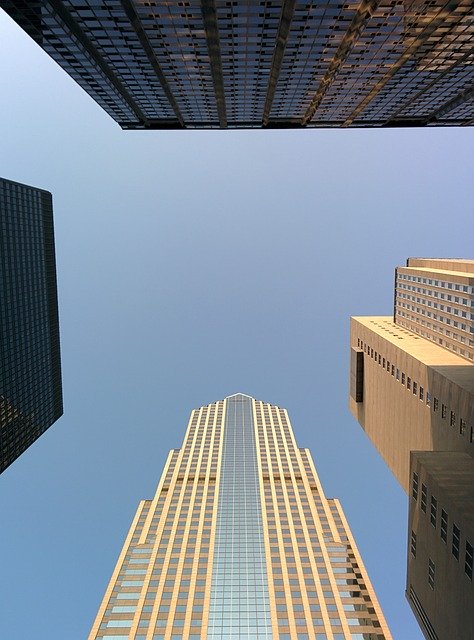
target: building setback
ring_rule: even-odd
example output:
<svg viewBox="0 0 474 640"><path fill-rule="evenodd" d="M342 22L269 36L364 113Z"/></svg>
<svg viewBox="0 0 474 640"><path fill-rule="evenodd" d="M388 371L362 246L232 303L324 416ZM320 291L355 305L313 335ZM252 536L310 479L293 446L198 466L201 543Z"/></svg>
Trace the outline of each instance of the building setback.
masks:
<svg viewBox="0 0 474 640"><path fill-rule="evenodd" d="M388 0L382 4L374 0L307 2L292 0L258 2L203 0L138 2L134 0L0 0L3 9L93 97L124 129L365 127L432 126L472 125L474 121L474 60L471 0Z"/></svg>
<svg viewBox="0 0 474 640"><path fill-rule="evenodd" d="M469 603L474 603L473 572L474 515L474 260L420 259L409 258L405 267L396 268L394 317L351 317L351 358L350 409L409 496L407 596L424 633L428 640L468 640L474 637L474 617Z"/></svg>
<svg viewBox="0 0 474 640"><path fill-rule="evenodd" d="M240 393L192 411L182 448L170 452L154 498L141 501L89 636L89 640L107 638L171 640L390 640L391 636L338 500L325 498L309 450L297 448L287 411Z"/></svg>
<svg viewBox="0 0 474 640"><path fill-rule="evenodd" d="M52 197L49 192L0 178L0 473L4 470L63 414L63 413L54 239Z"/></svg>

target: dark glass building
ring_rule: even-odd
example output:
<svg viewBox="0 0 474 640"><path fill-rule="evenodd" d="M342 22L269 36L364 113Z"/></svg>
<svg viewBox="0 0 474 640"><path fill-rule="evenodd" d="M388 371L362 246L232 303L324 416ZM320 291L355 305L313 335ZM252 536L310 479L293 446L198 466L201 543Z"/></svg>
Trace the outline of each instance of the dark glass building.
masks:
<svg viewBox="0 0 474 640"><path fill-rule="evenodd" d="M48 428L61 416L63 411L61 377L58 313L53 221L52 196L46 191L0 178L0 473L4 470Z"/></svg>
<svg viewBox="0 0 474 640"><path fill-rule="evenodd" d="M358 0L350 3L337 0L253 0L187 0L172 2L161 0L0 0L0 6L69 73L124 129L366 127L473 125L474 119L474 54L472 24L473 0Z"/></svg>

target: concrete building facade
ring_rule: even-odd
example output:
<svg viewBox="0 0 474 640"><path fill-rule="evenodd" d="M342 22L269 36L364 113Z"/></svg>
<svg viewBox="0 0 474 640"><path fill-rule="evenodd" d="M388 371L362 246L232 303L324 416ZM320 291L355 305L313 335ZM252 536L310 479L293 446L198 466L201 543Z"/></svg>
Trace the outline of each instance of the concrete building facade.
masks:
<svg viewBox="0 0 474 640"><path fill-rule="evenodd" d="M395 305L395 322L400 326L405 327L431 341L457 353L472 362L474 361L474 260L454 260L409 258L406 266L396 268Z"/></svg>
<svg viewBox="0 0 474 640"><path fill-rule="evenodd" d="M350 409L410 498L408 537L407 597L425 635L428 640L468 640L474 637L472 566L472 550L474 535L474 366L472 359L474 328L474 261L410 258L405 267L396 268L394 317L352 317L351 325Z"/></svg>
<svg viewBox="0 0 474 640"><path fill-rule="evenodd" d="M466 453L438 452L413 452L411 456L411 490L409 503L407 597L420 624L429 640L474 638L474 617L472 613L474 598L473 568L474 524L474 458Z"/></svg>
<svg viewBox="0 0 474 640"><path fill-rule="evenodd" d="M325 497L309 451L297 446L287 412L282 408L238 394L192 411L182 448L170 452L154 498L140 503L88 639L157 640L388 640L392 638L338 500Z"/></svg>
<svg viewBox="0 0 474 640"><path fill-rule="evenodd" d="M350 409L405 491L409 492L411 451L457 451L472 452L474 447L474 366L464 358L396 324L391 317L351 317L351 356L353 360L358 352L363 355L363 373L359 373L359 383L363 378L363 396L361 400L354 399L352 392L350 398Z"/></svg>

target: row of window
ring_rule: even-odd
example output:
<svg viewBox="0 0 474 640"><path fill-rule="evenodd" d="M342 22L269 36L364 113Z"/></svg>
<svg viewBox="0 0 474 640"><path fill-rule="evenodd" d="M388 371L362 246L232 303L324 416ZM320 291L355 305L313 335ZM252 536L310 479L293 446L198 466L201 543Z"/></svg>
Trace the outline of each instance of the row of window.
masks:
<svg viewBox="0 0 474 640"><path fill-rule="evenodd" d="M436 531L438 524L438 519L439 507L437 499L432 493L428 504L428 486L421 482L421 493L419 486L419 477L417 473L413 471L412 480L412 499L418 504L418 497L420 493L420 508L422 512L428 515L428 505L429 511L430 523ZM451 553L457 562L460 558L460 550L461 530L453 520L451 529L452 533L451 540ZM472 580L473 574L473 546L467 538L465 542L464 565L464 571L470 580ZM448 544L448 530L449 518L447 512L441 508L440 519L440 538L447 547ZM411 531L411 553L416 558L416 544L417 538L415 532ZM432 575L434 589L434 563Z"/></svg>
<svg viewBox="0 0 474 640"><path fill-rule="evenodd" d="M418 304L422 304L432 308L459 316L464 318L468 318L468 314L465 310L454 307L433 301L418 297L412 294L420 291L424 294L425 290L416 289L415 287L410 287L406 285L402 285L401 289L412 290L412 293L405 293L397 290L397 300L402 299L409 300ZM461 298L457 296L447 296L447 301L452 303L453 302L460 305L464 304L467 306L470 301L466 298ZM474 314L469 314L470 319L474 319ZM439 296L444 298L443 293Z"/></svg>
<svg viewBox="0 0 474 640"><path fill-rule="evenodd" d="M445 294L432 289L427 289L420 287L413 286L402 283L397 283L397 296L400 295L399 290L408 291L430 297L466 306L474 306L474 299L458 296L460 295ZM438 309L438 304L427 301L428 306L434 306ZM425 302L424 300L420 300L420 302ZM441 304L439 308L443 308Z"/></svg>
<svg viewBox="0 0 474 640"><path fill-rule="evenodd" d="M170 636L170 640L181 640L185 637L189 640L201 640L201 634L186 633L184 637L181 632L180 634L173 634ZM98 635L97 638L107 640L128 640L130 635L126 635ZM364 640L365 634L357 633L351 633L351 640ZM296 636L297 640L309 640L309 634L305 633L297 633ZM291 640L292 636L288 633L280 633L278 636L279 640ZM316 633L315 636L316 640L328 640L328 637L326 633ZM336 633L332 635L333 640L345 640L346 636L342 633ZM212 633L207 636L210 640L220 640L223 634L219 631L215 637ZM165 640L165 634L154 634L152 637L153 640ZM134 636L136 640L146 640L147 636L139 634ZM261 634L255 637L266 638L266 634Z"/></svg>
<svg viewBox="0 0 474 640"><path fill-rule="evenodd" d="M474 326L471 322L469 326L456 320L427 311L422 308L403 302L399 302L397 309L397 313L399 318L405 319L407 323L413 323L414 326L407 324L409 329L431 340L433 334L447 335L446 336L460 342L464 345L472 345L473 341L470 336L457 333L449 328L445 328L443 325L451 326L467 333L474 334ZM445 347L464 355L465 350L446 342ZM422 318L410 314L409 310L426 317L432 318L435 322L431 322ZM425 332L419 328L419 324L434 333ZM435 335L433 336L438 338L438 343L443 345L443 339ZM407 312L401 310L406 308Z"/></svg>
<svg viewBox="0 0 474 640"><path fill-rule="evenodd" d="M398 279L430 285L462 292L474 294L474 286L469 286L464 284L448 282L446 281L421 277L416 276L412 276L407 274L398 273Z"/></svg>
<svg viewBox="0 0 474 640"><path fill-rule="evenodd" d="M451 324L455 327L468 332L468 328L466 324L458 321L448 316L440 315L436 312L432 312L422 307L414 306L413 304L402 302L397 302L400 306L412 311L446 324ZM467 312L456 309L449 306L439 305L441 311L445 310L448 313L453 313L453 315L460 316L467 319ZM424 303L423 299L417 298L414 296L410 296L406 294L400 294L399 297L418 304L422 304ZM474 314L470 314L470 319L474 319ZM437 309L436 303L433 303L433 307ZM431 302L429 302L427 306L431 307Z"/></svg>
<svg viewBox="0 0 474 640"><path fill-rule="evenodd" d="M425 391L424 387L403 372L394 364L384 357L362 340L358 338L358 347L363 349L364 352L389 373L409 391L421 401L425 403L428 408L432 408L433 412L438 412L440 408L439 398L433 396L431 392ZM463 418L458 419L454 410L450 410L446 404L441 403L441 417L444 421L449 415L450 427L458 427L460 435L468 434L470 443L474 443L474 426L467 427L467 421Z"/></svg>
<svg viewBox="0 0 474 640"><path fill-rule="evenodd" d="M466 349L457 344L473 346L474 340L440 325L437 325L422 318L418 318L405 311L398 309L398 324L423 337L461 356L471 360L474 359L474 354L472 350ZM474 325L470 327L470 331L474 334Z"/></svg>

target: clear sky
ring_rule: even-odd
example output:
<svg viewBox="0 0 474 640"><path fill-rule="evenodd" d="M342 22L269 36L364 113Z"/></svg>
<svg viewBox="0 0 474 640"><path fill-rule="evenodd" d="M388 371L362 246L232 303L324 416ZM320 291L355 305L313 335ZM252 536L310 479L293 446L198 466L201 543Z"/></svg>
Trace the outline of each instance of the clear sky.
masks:
<svg viewBox="0 0 474 640"><path fill-rule="evenodd" d="M422 636L404 596L407 498L347 409L349 315L391 314L393 307L393 271L410 256L473 257L474 129L281 131L125 132L13 22L0 11L0 176L50 190L54 199L65 413L63 417L0 477L1 637L10 640L78 640L86 638L139 500L152 497L168 450L181 445L190 410L239 391L288 409L298 443L311 449L327 496L340 498L395 640L420 640Z"/></svg>

